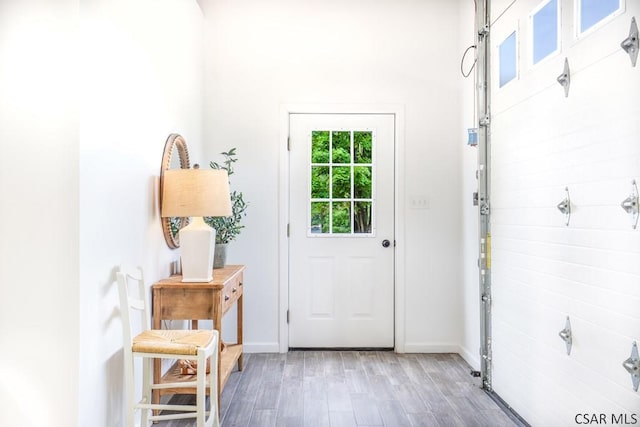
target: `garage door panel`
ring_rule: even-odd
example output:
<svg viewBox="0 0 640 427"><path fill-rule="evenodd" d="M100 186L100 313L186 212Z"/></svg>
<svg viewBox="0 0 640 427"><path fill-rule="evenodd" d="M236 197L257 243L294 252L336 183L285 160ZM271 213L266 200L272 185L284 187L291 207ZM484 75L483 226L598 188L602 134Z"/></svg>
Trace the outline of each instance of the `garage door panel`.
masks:
<svg viewBox="0 0 640 427"><path fill-rule="evenodd" d="M564 189L558 186L547 187L531 186L524 188L521 186L514 185L507 188L500 187L500 194L496 194L493 199L494 205L499 207L495 209L542 209L555 208L555 206L564 196ZM523 184L530 184L530 179L535 179L535 175L531 173L529 179L523 179ZM524 170L522 178L526 177Z"/></svg>
<svg viewBox="0 0 640 427"><path fill-rule="evenodd" d="M532 64L530 58L531 54L529 17L534 8L540 4L539 0L528 1L520 0L514 2L505 12L499 8L495 10L492 3L492 15L495 21L492 26L492 45L491 50L493 65L497 69L499 59L499 44L515 30L519 41L517 48L518 60L517 78L500 89L499 73L494 72L492 76L492 110L494 114L500 114L513 105L528 101L532 96L551 90L551 95L545 101L561 101L564 97L564 91L555 80L563 72L565 56L569 58L571 73L571 90L580 83L575 81L582 72L605 59L611 59L615 67L629 68L629 57L620 47L620 43L628 34L631 16L640 14L638 1L626 1L626 12L606 21L605 25L599 25L597 30L578 37L574 30L574 15L573 0L560 0L562 25L560 37L561 51L550 56L537 64Z"/></svg>
<svg viewBox="0 0 640 427"><path fill-rule="evenodd" d="M554 331L559 326L564 324L565 317L569 314L591 321L617 334L632 338L640 325L640 317L636 308L640 301L640 297L630 297L616 289L583 283L570 278L565 278L549 273L542 273L526 264L520 265L513 263L496 274L500 287L515 293L521 297L532 301L560 314L562 322L555 318L549 320L553 326ZM563 271L567 266L561 266L555 261L548 262L542 261L550 270ZM551 342L559 345L558 336L546 333L546 337ZM521 256L521 260L528 260L528 257Z"/></svg>
<svg viewBox="0 0 640 427"><path fill-rule="evenodd" d="M640 339L640 229L632 229L630 216L621 209L620 202L630 194L632 178L640 181L640 66L632 69L628 55L619 46L628 33L632 15L640 19L640 2L626 0L626 10L589 33L575 38L574 0L561 0L561 52L531 66L529 14L541 1L516 0L507 10L494 10L491 38L492 69L491 118L492 349L493 389L532 425L575 425L575 415L582 412L639 414L640 394L632 390L630 377L620 363L629 356L632 341ZM498 46L514 29L517 33L518 77L501 88L498 83ZM575 344L569 357L558 334L568 314L571 318ZM571 82L568 98L556 80L566 57L570 60ZM556 206L564 197L568 186L573 207L569 227Z"/></svg>
<svg viewBox="0 0 640 427"><path fill-rule="evenodd" d="M512 343L513 351L506 351L495 356L494 361L496 365L501 364L506 367L494 373L494 381L505 385L501 395L518 396L508 401L532 426L554 426L573 425L570 421L574 415L566 413L566 407L581 407L580 411L596 412L596 408L604 405L597 395L587 404L587 399L591 393L580 390L587 387L569 377L569 370L565 368L563 363L567 356L557 349L554 357L547 356L549 350L539 345L525 334L513 328L510 324L497 322L500 333L495 337L504 342ZM612 407L615 403L607 400L604 404ZM520 369L519 366L527 366L526 370ZM524 388L527 393L521 393Z"/></svg>
<svg viewBox="0 0 640 427"><path fill-rule="evenodd" d="M493 227L492 232L493 237L498 239L498 241L509 236L517 236L516 238L524 241L545 242L550 244L574 246L599 250L619 251L619 247L626 247L631 248L628 252L636 254L640 253L640 234L629 229L615 233L611 233L606 230L598 229L576 229L573 227L556 226L550 227L545 227L525 226L520 224L508 225L503 223ZM638 293L640 296L640 286L637 286ZM494 242L493 248L495 251L496 247ZM634 280L640 279L634 276Z"/></svg>
<svg viewBox="0 0 640 427"><path fill-rule="evenodd" d="M572 84L569 98L565 98L561 87L554 82L545 85L543 75L553 80L560 71L552 73L553 61L533 70L522 69L517 83L502 89L494 88L492 134L492 247L494 389L533 425L571 425L577 412L629 413L640 406L640 398L631 389L631 380L620 364L629 354L631 342L640 336L640 320L637 309L640 305L640 233L631 229L630 218L618 205L630 192L630 181L640 173L640 145L637 140L640 113L629 93L640 93L637 69L631 69L625 54L617 52L619 41L611 47L596 44L592 56L572 63ZM558 336L566 315L571 316L574 335L574 345L571 356L565 355L564 344ZM573 209L569 227L564 226L564 216L554 207L564 196L564 186L569 186ZM589 43L586 38L571 45L583 51ZM573 56L568 47L565 56ZM593 33L592 41L600 37ZM513 385L522 380L521 387Z"/></svg>
<svg viewBox="0 0 640 427"><path fill-rule="evenodd" d="M495 120L492 132L494 150L492 158L494 185L514 185L513 179L519 180L519 185L539 186L617 178L630 178L638 171L637 167L640 161L640 145L636 142L640 131L640 121L629 118L640 116L640 108L630 99L629 92L632 88L622 86L589 99L569 105L545 105L544 94L532 98L529 103L513 107L508 113L496 116L501 120ZM519 123L524 129L514 129ZM550 115L545 109L556 111ZM600 79L593 76L592 83Z"/></svg>
<svg viewBox="0 0 640 427"><path fill-rule="evenodd" d="M570 57L576 71L585 69L604 58L616 55L621 59L626 59L629 64L629 58L620 48L619 43L628 36L628 32L632 15L636 17L637 20L640 9L638 2L634 0L627 0L623 2L623 8L624 12L617 15L610 19L606 19L602 24L598 24L594 31L590 31L581 36L576 36L575 32L572 27L570 31L564 31L563 37L566 41L567 51L571 56ZM567 19L573 24L574 18L573 14L573 8L569 7ZM618 43L614 43L617 39Z"/></svg>
<svg viewBox="0 0 640 427"><path fill-rule="evenodd" d="M531 425L575 425L574 418L577 413L626 412L628 407L635 404L633 394L628 392L624 384L619 384L608 379L599 372L595 372L587 365L575 362L561 349L550 350L508 324L497 323L501 332L500 339L514 343L513 351L503 353L496 362L501 361L507 364L514 360L531 367L524 376L521 371L510 368L496 375L498 380L504 383L512 383L509 378L518 377L522 380L523 388L536 391L519 399L526 415L522 414ZM519 393L517 387L511 386L505 389L513 394ZM572 408L581 408L573 413L567 413L565 405Z"/></svg>
<svg viewBox="0 0 640 427"><path fill-rule="evenodd" d="M592 230L624 231L632 229L632 218L622 210L619 205L600 206L581 203L580 195L571 192L572 210L568 225L573 229ZM565 197L564 191L558 187L550 191L558 196L545 207L498 208L492 209L492 217L501 224L514 226L518 224L531 227L565 227L566 217L556 208L556 204L562 201Z"/></svg>
<svg viewBox="0 0 640 427"><path fill-rule="evenodd" d="M499 239L493 245L494 257L503 252L508 256L518 256L535 257L537 265L542 270L546 261L562 262L568 264L584 265L596 269L615 271L637 276L640 281L640 255L621 251L611 251L595 249L588 247L582 247L565 244L550 244L546 242L537 242L525 241L512 236Z"/></svg>
<svg viewBox="0 0 640 427"><path fill-rule="evenodd" d="M504 315L514 319L527 320L523 322L509 322L510 329L517 332L523 343L514 342L514 345L525 347L519 356L521 364L528 360L527 366L535 367L541 364L554 365L550 363L560 355L567 364L577 363L587 369L591 369L593 375L596 372L609 382L618 385L623 392L631 382L624 370L618 370L620 363L611 363L602 353L592 352L587 342L576 338L573 343L570 358L566 353L566 346L560 339L550 340L549 336L556 333L564 327L566 314L552 309L539 302L530 300L518 290L506 290L501 297L511 304L505 306ZM628 336L612 333L609 329L595 325L589 320L585 320L576 314L572 313L572 329L578 336L585 335L599 340L600 345L621 352L628 346ZM511 346L505 354L518 351ZM559 384L559 386L571 387L571 381L567 384ZM532 347L538 349L538 354L531 352ZM509 338L500 342L511 342ZM594 393L599 392L595 388ZM499 333L496 338L500 337Z"/></svg>
<svg viewBox="0 0 640 427"><path fill-rule="evenodd" d="M546 290L554 292L558 298L565 297L610 310L614 316L620 315L635 319L639 316L637 307L640 302L637 289L632 288L638 280L637 275L630 274L603 268L598 269L585 264L567 262L541 256L537 256L525 253L500 249L494 249L494 256L500 256L509 257L510 261L509 265L504 267L495 266L495 277L501 279L498 283L502 286L532 286L543 295ZM596 278L589 281L584 281L576 279L585 276L592 276ZM525 247L523 242L514 243Z"/></svg>
<svg viewBox="0 0 640 427"><path fill-rule="evenodd" d="M600 224L596 222L592 227L580 227L584 228L598 228L626 230L631 230L632 223L629 216L620 206L621 201L630 195L632 185L627 175L621 178L602 181L573 183L569 181L564 182L570 186L570 195L573 207L572 220L581 221L590 214L596 214L594 221L603 221ZM501 192L492 199L497 215L500 210L519 209L527 209L534 210L535 215L548 215L552 220L551 225L564 225L564 215L557 210L556 206L565 196L564 186L558 184L551 186L541 186L531 182L541 180L543 175L550 175L550 170L546 174L524 175L519 177L522 182L521 186L513 185L506 188L502 186L498 187ZM592 178L586 174L585 179ZM542 212L537 209L549 211Z"/></svg>
<svg viewBox="0 0 640 427"><path fill-rule="evenodd" d="M498 328L494 337L494 343L510 343L496 355L495 364L499 365L500 358L508 365L514 364L524 366L535 376L552 371L550 378L555 382L550 388L561 388L570 389L574 387L583 393L590 393L594 396L599 396L595 401L595 405L599 404L602 412L609 398L619 406L624 402L633 405L626 408L634 408L633 404L637 402L637 396L629 390L630 380L625 371L619 369L621 360L615 363L608 359L604 352L592 352L588 340L574 338L571 356L567 356L564 343L559 339L549 340L550 335L555 335L564 325L564 313L557 312L523 296L519 289L511 290L505 289L497 296L505 301L499 318L520 319L520 322L504 322L500 320L495 323ZM628 346L629 337L614 333L576 315L572 315L572 329L577 336L586 336L597 341L600 345L613 351L623 353ZM592 386L591 390L585 390L580 383L587 381ZM528 380L522 387L529 392L533 391ZM609 389L608 397L600 396L603 387ZM572 371L580 372L580 376L568 374ZM598 377L598 381L589 381L594 376ZM554 325L550 320L555 320L559 323ZM544 393L544 389L535 392Z"/></svg>
<svg viewBox="0 0 640 427"><path fill-rule="evenodd" d="M621 201L628 196L631 190L631 182L638 170L638 158L631 153L627 156L617 154L610 159L604 153L600 160L596 159L589 163L555 168L547 166L537 165L530 162L515 163L507 169L492 175L495 182L496 195L493 199L495 208L506 207L514 202L513 195L498 194L497 190L514 193L519 192L531 192L535 203L547 202L555 191L554 206L564 197L564 190L566 186L570 187L571 193L578 192L582 193L581 197L576 199L577 206L594 205L606 205L619 207ZM621 147L617 153L633 151ZM522 198L527 196L518 196Z"/></svg>

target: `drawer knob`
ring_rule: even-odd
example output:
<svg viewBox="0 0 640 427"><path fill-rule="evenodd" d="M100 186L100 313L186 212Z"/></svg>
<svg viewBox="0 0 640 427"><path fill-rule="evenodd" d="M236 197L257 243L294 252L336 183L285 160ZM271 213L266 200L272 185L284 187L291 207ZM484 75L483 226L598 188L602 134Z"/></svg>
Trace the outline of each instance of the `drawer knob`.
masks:
<svg viewBox="0 0 640 427"><path fill-rule="evenodd" d="M237 288L233 288L232 291L234 293L238 292L237 291Z"/></svg>
<svg viewBox="0 0 640 427"><path fill-rule="evenodd" d="M227 301L231 298L227 295L225 295L224 300Z"/></svg>

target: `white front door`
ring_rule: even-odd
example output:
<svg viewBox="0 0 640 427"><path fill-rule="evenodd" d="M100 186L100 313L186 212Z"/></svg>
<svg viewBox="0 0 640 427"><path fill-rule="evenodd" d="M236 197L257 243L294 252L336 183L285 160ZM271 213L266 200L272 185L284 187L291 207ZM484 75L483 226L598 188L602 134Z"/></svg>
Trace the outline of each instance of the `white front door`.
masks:
<svg viewBox="0 0 640 427"><path fill-rule="evenodd" d="M290 202L289 275L290 347L302 348L369 347L394 347L394 114L290 114Z"/></svg>

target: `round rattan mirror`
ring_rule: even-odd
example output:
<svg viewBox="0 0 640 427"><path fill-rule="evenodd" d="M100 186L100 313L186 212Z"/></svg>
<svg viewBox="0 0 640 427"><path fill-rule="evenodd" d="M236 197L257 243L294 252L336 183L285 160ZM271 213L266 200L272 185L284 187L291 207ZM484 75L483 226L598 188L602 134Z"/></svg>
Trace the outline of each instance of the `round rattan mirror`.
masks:
<svg viewBox="0 0 640 427"><path fill-rule="evenodd" d="M160 206L162 206L162 200L164 173L166 170L179 168L186 169L190 169L190 163L188 150L186 142L182 136L178 134L170 134L165 144L162 160L160 176ZM189 223L190 218L186 217L161 217L162 227L165 240L170 249L174 249L180 246L178 231Z"/></svg>

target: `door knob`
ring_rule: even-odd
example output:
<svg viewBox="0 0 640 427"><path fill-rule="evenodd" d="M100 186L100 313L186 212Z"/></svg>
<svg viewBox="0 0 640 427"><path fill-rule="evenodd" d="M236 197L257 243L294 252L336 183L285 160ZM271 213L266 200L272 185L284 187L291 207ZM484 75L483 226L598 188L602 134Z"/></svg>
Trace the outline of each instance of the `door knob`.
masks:
<svg viewBox="0 0 640 427"><path fill-rule="evenodd" d="M382 246L385 248L389 247L391 243L390 242L388 239L386 239L382 241Z"/></svg>

